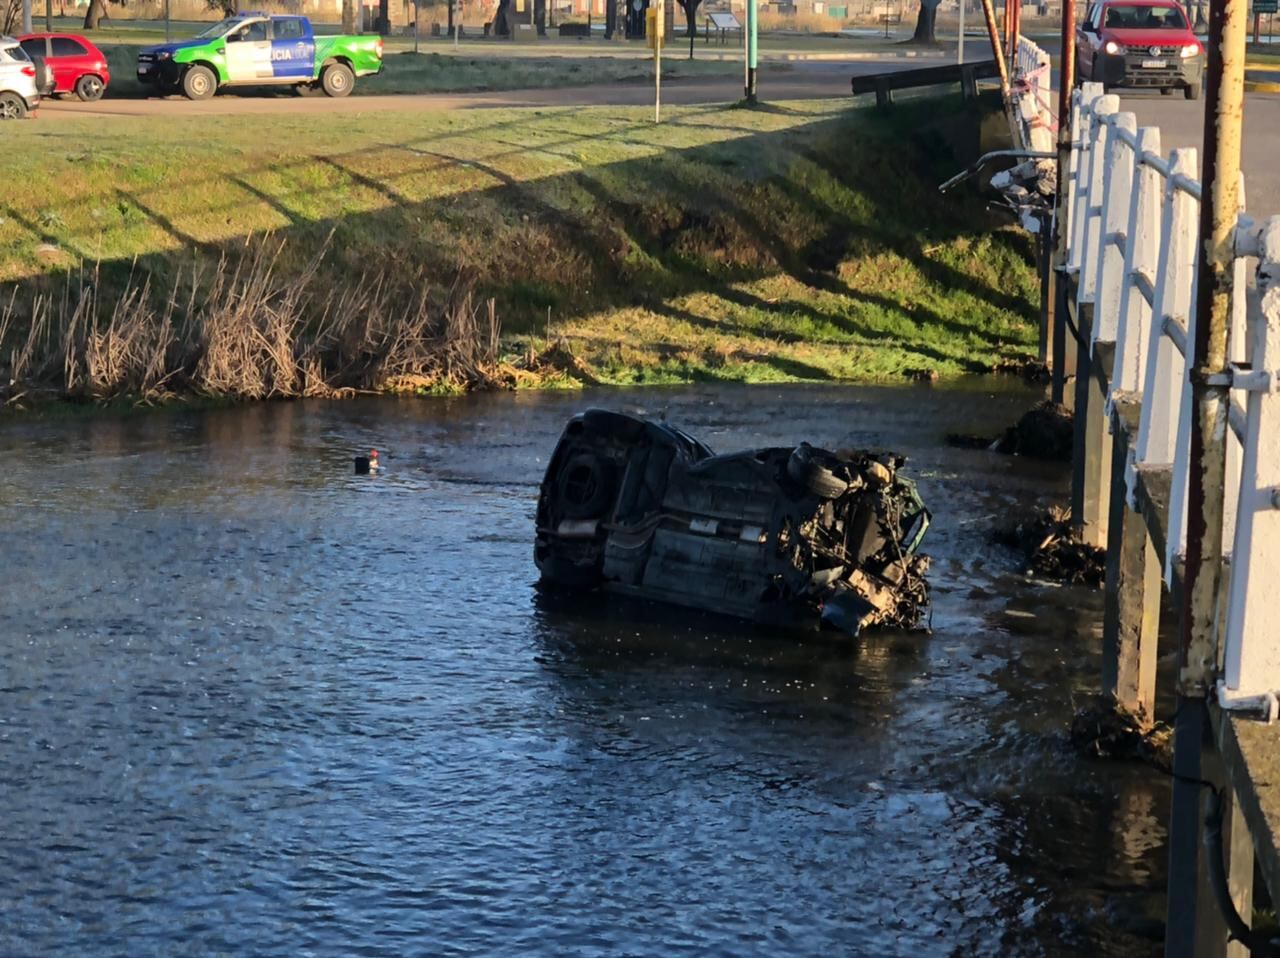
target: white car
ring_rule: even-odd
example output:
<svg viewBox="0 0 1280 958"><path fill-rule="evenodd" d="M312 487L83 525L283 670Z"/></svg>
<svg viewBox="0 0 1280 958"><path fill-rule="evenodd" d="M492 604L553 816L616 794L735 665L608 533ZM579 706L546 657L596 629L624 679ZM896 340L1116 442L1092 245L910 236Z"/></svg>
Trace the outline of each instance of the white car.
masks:
<svg viewBox="0 0 1280 958"><path fill-rule="evenodd" d="M37 82L37 67L30 59L17 40L3 35L0 39L0 119L22 119L39 104L40 98Z"/></svg>

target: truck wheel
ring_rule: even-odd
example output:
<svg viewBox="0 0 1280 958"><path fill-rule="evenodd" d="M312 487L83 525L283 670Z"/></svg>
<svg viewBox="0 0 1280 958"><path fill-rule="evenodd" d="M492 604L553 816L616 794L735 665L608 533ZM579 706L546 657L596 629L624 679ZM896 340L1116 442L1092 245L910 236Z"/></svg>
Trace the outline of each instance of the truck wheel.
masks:
<svg viewBox="0 0 1280 958"><path fill-rule="evenodd" d="M204 100L213 96L217 88L216 78L212 71L206 67L197 65L189 68L183 76L181 83L182 91L189 100Z"/></svg>
<svg viewBox="0 0 1280 958"><path fill-rule="evenodd" d="M81 101L88 102L96 101L102 97L105 87L101 79L94 75L86 75L79 78L75 85L75 94Z"/></svg>
<svg viewBox="0 0 1280 958"><path fill-rule="evenodd" d="M0 93L0 120L9 119L23 119L27 114L27 108L25 102L17 94L9 93Z"/></svg>
<svg viewBox="0 0 1280 958"><path fill-rule="evenodd" d="M1184 95L1187 100L1195 100L1199 99L1201 91L1201 82L1196 82L1188 85L1184 89Z"/></svg>
<svg viewBox="0 0 1280 958"><path fill-rule="evenodd" d="M321 75L321 84L324 92L327 96L336 98L347 96L351 91L354 84L354 74L350 67L340 63L332 63L324 68Z"/></svg>

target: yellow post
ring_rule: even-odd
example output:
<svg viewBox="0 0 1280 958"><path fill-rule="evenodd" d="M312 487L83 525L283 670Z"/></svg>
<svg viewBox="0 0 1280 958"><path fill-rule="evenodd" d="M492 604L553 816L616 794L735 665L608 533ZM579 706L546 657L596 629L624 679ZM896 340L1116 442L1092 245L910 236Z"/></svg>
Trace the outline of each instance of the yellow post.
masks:
<svg viewBox="0 0 1280 958"><path fill-rule="evenodd" d="M655 124L660 122L661 53L664 42L665 22L663 4L663 0L655 0L655 4L646 9L646 42L654 51L655 79Z"/></svg>

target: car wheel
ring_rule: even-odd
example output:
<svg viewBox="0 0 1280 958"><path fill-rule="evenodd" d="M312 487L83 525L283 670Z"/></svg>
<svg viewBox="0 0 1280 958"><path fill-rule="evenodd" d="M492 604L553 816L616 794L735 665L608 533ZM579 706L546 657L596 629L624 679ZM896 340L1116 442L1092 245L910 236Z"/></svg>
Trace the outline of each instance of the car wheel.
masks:
<svg viewBox="0 0 1280 958"><path fill-rule="evenodd" d="M92 102L102 98L105 87L100 77L93 75L85 75L78 79L75 86L75 94L81 101Z"/></svg>
<svg viewBox="0 0 1280 958"><path fill-rule="evenodd" d="M1172 95L1174 91L1172 87L1163 87L1159 89L1162 96L1168 96Z"/></svg>
<svg viewBox="0 0 1280 958"><path fill-rule="evenodd" d="M849 482L838 475L833 469L840 464L834 457L815 449L806 443L801 443L792 453L787 464L787 472L790 478L818 497L828 499L838 498L849 490Z"/></svg>
<svg viewBox="0 0 1280 958"><path fill-rule="evenodd" d="M579 453L568 460L560 474L558 484L558 508L565 517L573 519L588 519L600 517L612 501L614 492L613 463L590 453Z"/></svg>
<svg viewBox="0 0 1280 958"><path fill-rule="evenodd" d="M350 67L340 63L332 63L325 67L321 75L321 85L325 94L330 97L344 97L350 94L354 84L354 74Z"/></svg>
<svg viewBox="0 0 1280 958"><path fill-rule="evenodd" d="M216 78L212 71L206 67L197 65L189 68L183 76L181 82L182 91L189 100L204 100L213 96L216 91L217 85Z"/></svg>
<svg viewBox="0 0 1280 958"><path fill-rule="evenodd" d="M0 93L0 120L7 119L23 119L27 114L27 108L25 102L17 94L9 93Z"/></svg>
<svg viewBox="0 0 1280 958"><path fill-rule="evenodd" d="M1187 85L1184 89L1184 95L1186 100L1195 100L1199 99L1201 91L1201 83L1198 82Z"/></svg>

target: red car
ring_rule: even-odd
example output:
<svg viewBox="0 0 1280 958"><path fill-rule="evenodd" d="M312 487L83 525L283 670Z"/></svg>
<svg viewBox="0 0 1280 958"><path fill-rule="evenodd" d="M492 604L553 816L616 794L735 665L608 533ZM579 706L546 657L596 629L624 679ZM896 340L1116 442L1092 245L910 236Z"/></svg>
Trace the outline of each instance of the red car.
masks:
<svg viewBox="0 0 1280 958"><path fill-rule="evenodd" d="M1200 96L1205 63L1204 48L1194 34L1181 5L1175 0L1102 0L1091 5L1077 34L1077 75L1081 81L1090 80L1103 83L1107 87L1155 88L1165 95L1182 88L1186 99L1195 100Z"/></svg>
<svg viewBox="0 0 1280 958"><path fill-rule="evenodd" d="M19 37L20 45L29 56L42 58L52 72L54 85L52 93L61 94L73 93L83 101L94 101L101 98L110 80L106 58L92 42L81 36L68 34L40 33Z"/></svg>

